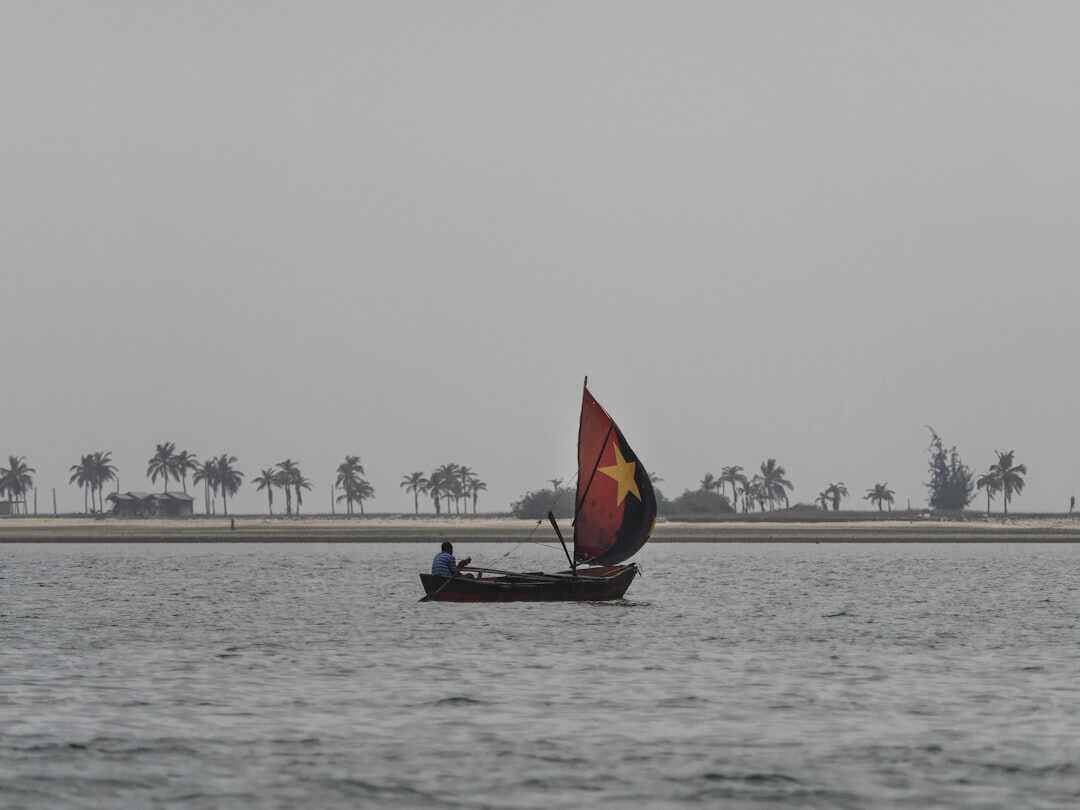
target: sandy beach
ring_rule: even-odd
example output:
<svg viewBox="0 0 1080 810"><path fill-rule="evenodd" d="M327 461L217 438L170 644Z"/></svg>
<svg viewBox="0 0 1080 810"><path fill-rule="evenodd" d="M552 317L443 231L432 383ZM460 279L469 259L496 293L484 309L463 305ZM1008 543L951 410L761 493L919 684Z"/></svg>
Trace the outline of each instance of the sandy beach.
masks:
<svg viewBox="0 0 1080 810"><path fill-rule="evenodd" d="M545 522L507 518L459 518L450 519L394 517L357 518L305 517L288 519L241 516L231 520L227 518L176 520L136 520L69 518L0 518L0 542L432 542L440 538L467 539L471 542L553 542L553 531ZM1080 520L1063 517L1016 518L1002 520L903 520L812 522L725 521L717 523L658 521L651 542L1080 542ZM570 534L569 520L560 522L566 536Z"/></svg>

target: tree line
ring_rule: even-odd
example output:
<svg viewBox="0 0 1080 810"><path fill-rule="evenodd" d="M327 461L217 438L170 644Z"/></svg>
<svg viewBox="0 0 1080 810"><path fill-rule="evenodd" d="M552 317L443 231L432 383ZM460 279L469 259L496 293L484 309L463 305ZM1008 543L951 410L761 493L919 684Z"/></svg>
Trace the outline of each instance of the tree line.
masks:
<svg viewBox="0 0 1080 810"><path fill-rule="evenodd" d="M223 514L228 515L229 499L238 494L246 475L237 468L238 457L227 453L200 459L189 450L178 450L174 441L156 444L153 455L147 461L146 476L153 485L159 482L167 495L171 481L187 493L189 478L193 486L202 486L206 515L216 514L219 496ZM414 512L419 515L420 497L430 498L436 514L466 514L471 503L473 515L477 513L478 499L488 487L470 466L447 462L429 473L414 472L403 475L400 486L414 496ZM305 492L310 492L313 487L296 460L286 459L261 469L250 482L258 492L266 492L268 513L274 515L275 493L284 497L286 515L300 514ZM113 462L111 451L96 451L82 455L78 463L71 466L68 483L82 489L85 513L104 513L109 497L104 493L109 484L118 484L118 469ZM358 455L347 454L336 469L332 489L333 502L344 504L347 515L364 514L364 503L374 497L375 489L365 477L365 469ZM21 507L24 514L28 512L25 501L34 484L35 469L29 466L24 456L10 456L7 467L0 468L0 498L7 496L13 514Z"/></svg>
<svg viewBox="0 0 1080 810"><path fill-rule="evenodd" d="M775 458L767 458L751 476L741 465L723 466L718 474L705 473L696 490L689 490L670 501L656 488L660 514L713 514L790 509L790 494L795 488L785 469ZM1010 503L1025 490L1027 465L1016 462L1014 450L995 451L996 460L978 476L963 462L956 446L947 448L934 429L930 427L928 499L932 510L961 511L973 501L978 490L986 493L988 516L996 496L1001 496L1003 513L1007 515ZM201 460L188 450L177 450L174 442L159 443L147 463L146 476L154 485L160 480L166 494L171 480L187 493L189 476L193 485L203 487L205 514L216 514L218 496L226 516L229 501L241 488L245 475L235 467L239 460L227 452ZM414 497L414 513L419 515L420 497L430 499L436 514L467 514L470 502L475 515L479 497L488 487L469 466L447 462L428 474L418 471L404 474L399 486ZM296 461L287 459L260 470L250 483L266 495L269 514L274 514L275 491L284 495L286 515L300 514L305 492L313 488ZM117 480L118 471L108 450L86 453L70 469L69 483L83 490L85 512L105 512L105 486ZM364 513L364 503L376 494L357 455L347 455L336 470L332 493L336 503L345 503L346 514ZM533 490L511 505L512 513L519 516L572 515L575 500L561 478L552 478L550 489ZM7 498L10 513L27 512L27 495L33 488L36 471L23 456L12 456L0 470L0 498ZM849 492L844 482L831 482L814 498L816 507L837 512ZM862 496L880 511L892 510L896 492L885 482L877 482ZM654 484L664 480L653 474Z"/></svg>
<svg viewBox="0 0 1080 810"><path fill-rule="evenodd" d="M479 478L470 467L453 463L448 463L440 466L427 475L420 471L415 471L404 475L398 486L414 496L414 513L419 515L419 499L422 494L431 500L437 515L441 515L445 503L447 513L462 514L462 503L466 514L471 500L473 514L477 514L477 506L479 494L487 490L487 484Z"/></svg>

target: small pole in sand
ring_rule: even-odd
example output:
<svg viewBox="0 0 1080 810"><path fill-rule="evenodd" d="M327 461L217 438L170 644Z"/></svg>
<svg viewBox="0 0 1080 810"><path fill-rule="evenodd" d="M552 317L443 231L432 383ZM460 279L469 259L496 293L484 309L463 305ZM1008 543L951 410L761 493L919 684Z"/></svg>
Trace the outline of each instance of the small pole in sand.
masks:
<svg viewBox="0 0 1080 810"><path fill-rule="evenodd" d="M55 488L52 488L53 512L53 516L56 517L57 515L57 511L56 492Z"/></svg>

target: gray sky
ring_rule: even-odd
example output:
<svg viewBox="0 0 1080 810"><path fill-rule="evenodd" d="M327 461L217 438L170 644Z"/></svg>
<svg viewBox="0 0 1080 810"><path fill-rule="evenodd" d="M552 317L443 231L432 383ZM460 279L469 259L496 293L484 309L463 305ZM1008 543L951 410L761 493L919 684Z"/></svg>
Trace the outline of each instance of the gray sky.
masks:
<svg viewBox="0 0 1080 810"><path fill-rule="evenodd" d="M233 452L246 473L291 455L317 484L309 504L326 510L332 470L346 451L361 454L382 511L411 506L397 485L402 473L451 460L472 465L491 487L481 507L498 508L550 476L571 474L582 374L671 496L722 465L780 459L805 502L832 479L858 491L886 479L903 502L923 503L928 422L977 469L1011 447L1032 471L1018 509L1059 509L1080 486L1075 464L1080 137L1078 7L1072 3L373 3L91 4L8 3L0 43L0 214L3 369L0 452L29 455L43 488L60 487L61 509L81 506L81 496L61 484L82 451L113 449L125 488L148 488L142 473L156 441L172 440L198 454ZM258 510L264 500L246 486L237 507Z"/></svg>

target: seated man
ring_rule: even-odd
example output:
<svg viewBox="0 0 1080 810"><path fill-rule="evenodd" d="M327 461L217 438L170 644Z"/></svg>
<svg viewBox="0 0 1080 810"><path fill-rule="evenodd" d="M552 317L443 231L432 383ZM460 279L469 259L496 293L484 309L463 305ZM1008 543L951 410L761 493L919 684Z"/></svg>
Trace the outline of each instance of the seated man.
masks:
<svg viewBox="0 0 1080 810"><path fill-rule="evenodd" d="M448 541L444 541L441 546L441 551L434 557L431 570L432 575L449 577L453 577L464 567L471 563L471 558L466 558L458 564L453 555L453 545Z"/></svg>

